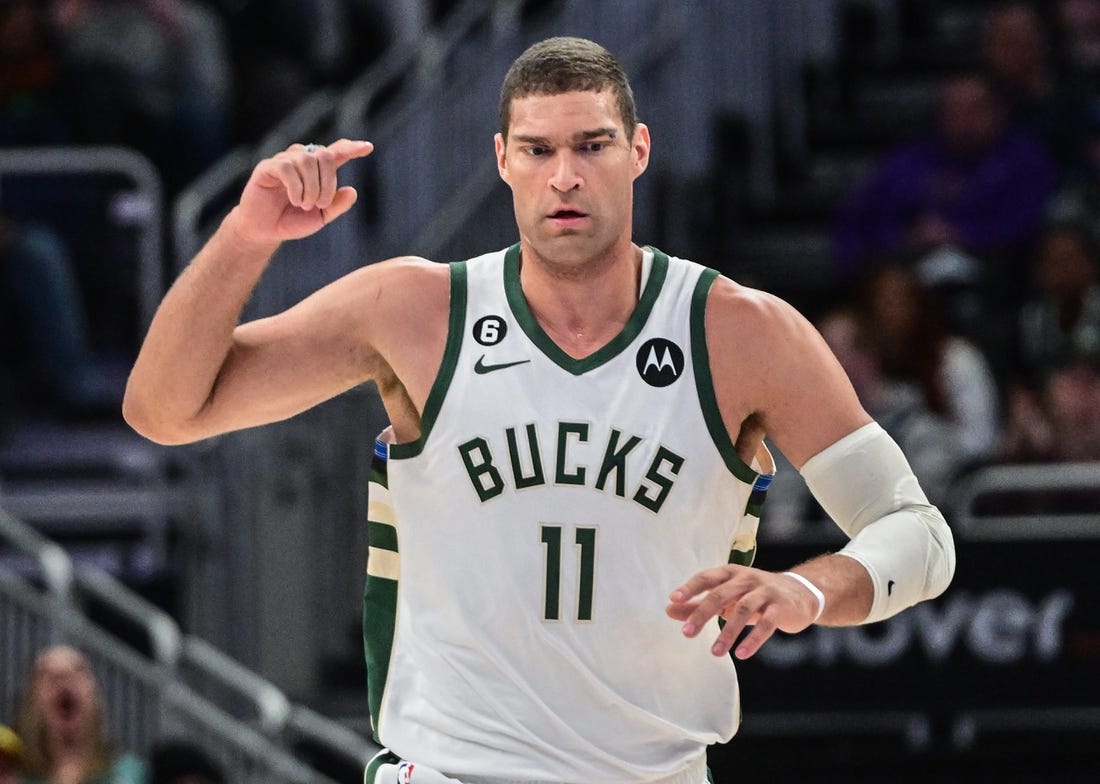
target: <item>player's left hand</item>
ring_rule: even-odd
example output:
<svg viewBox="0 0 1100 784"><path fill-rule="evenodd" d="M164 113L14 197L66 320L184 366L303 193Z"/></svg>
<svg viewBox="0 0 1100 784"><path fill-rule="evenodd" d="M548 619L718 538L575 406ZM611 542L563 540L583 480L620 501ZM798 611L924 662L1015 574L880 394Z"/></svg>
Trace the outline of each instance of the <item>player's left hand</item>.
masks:
<svg viewBox="0 0 1100 784"><path fill-rule="evenodd" d="M754 568L730 564L699 572L671 593L666 613L673 619L684 622L681 632L692 639L717 615L727 621L711 649L714 656L722 656L728 653L745 627L752 626L752 630L737 647L735 654L740 659L749 658L769 639L776 629L791 633L802 631L814 622L817 611L817 601L795 578Z"/></svg>

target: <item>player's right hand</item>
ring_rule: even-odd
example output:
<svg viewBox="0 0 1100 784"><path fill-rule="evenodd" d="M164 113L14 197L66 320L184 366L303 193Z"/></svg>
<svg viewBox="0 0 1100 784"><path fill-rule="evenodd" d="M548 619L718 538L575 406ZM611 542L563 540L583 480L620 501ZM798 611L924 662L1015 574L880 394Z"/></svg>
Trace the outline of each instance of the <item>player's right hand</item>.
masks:
<svg viewBox="0 0 1100 784"><path fill-rule="evenodd" d="M301 144L291 145L288 149L260 162L253 171L233 215L234 227L241 238L255 242L275 242L306 237L316 232L351 208L358 197L353 186L338 186L338 170L348 161L369 155L373 150L372 142L341 139L326 146L314 145L312 150Z"/></svg>
<svg viewBox="0 0 1100 784"><path fill-rule="evenodd" d="M724 656L730 651L742 631L750 625L754 629L737 645L735 656L740 659L750 658L768 640L777 629L789 633L802 631L814 622L817 605L813 595L791 577L751 567L729 564L699 572L672 592L666 614L675 620L683 622L682 633L689 638L695 638L715 616L727 621L710 649L714 656Z"/></svg>

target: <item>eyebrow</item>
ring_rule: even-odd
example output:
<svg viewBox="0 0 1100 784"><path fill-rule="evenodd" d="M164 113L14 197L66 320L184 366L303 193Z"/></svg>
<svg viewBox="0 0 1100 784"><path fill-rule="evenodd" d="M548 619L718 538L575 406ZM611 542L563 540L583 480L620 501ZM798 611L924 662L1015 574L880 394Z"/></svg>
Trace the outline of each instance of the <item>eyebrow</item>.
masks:
<svg viewBox="0 0 1100 784"><path fill-rule="evenodd" d="M603 137L617 138L618 132L616 128L612 127L603 127L579 132L573 135L573 141L583 141ZM511 137L518 142L548 146L552 146L552 142L548 138L538 136L519 134L515 134Z"/></svg>

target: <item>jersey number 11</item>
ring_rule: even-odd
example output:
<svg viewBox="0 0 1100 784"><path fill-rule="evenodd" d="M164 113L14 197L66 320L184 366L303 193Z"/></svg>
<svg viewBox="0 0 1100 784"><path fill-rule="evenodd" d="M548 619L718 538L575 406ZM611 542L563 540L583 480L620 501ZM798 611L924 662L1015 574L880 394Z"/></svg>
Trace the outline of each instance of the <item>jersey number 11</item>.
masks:
<svg viewBox="0 0 1100 784"><path fill-rule="evenodd" d="M561 599L562 526L541 524L541 541L545 546L545 577L544 620L556 621L561 619L560 609ZM576 526L575 531L575 542L577 546L579 559L577 605L577 621L591 621L593 617L593 594L596 541L596 528Z"/></svg>

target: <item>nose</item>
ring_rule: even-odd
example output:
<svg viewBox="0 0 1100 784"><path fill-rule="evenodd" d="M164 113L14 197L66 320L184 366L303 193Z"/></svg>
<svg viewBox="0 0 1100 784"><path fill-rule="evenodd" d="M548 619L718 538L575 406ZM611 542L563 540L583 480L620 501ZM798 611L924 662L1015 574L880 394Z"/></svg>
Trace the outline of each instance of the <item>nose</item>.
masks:
<svg viewBox="0 0 1100 784"><path fill-rule="evenodd" d="M557 156L557 161L549 182L550 187L561 194L579 188L582 181L576 165L576 161L571 151L561 151Z"/></svg>

